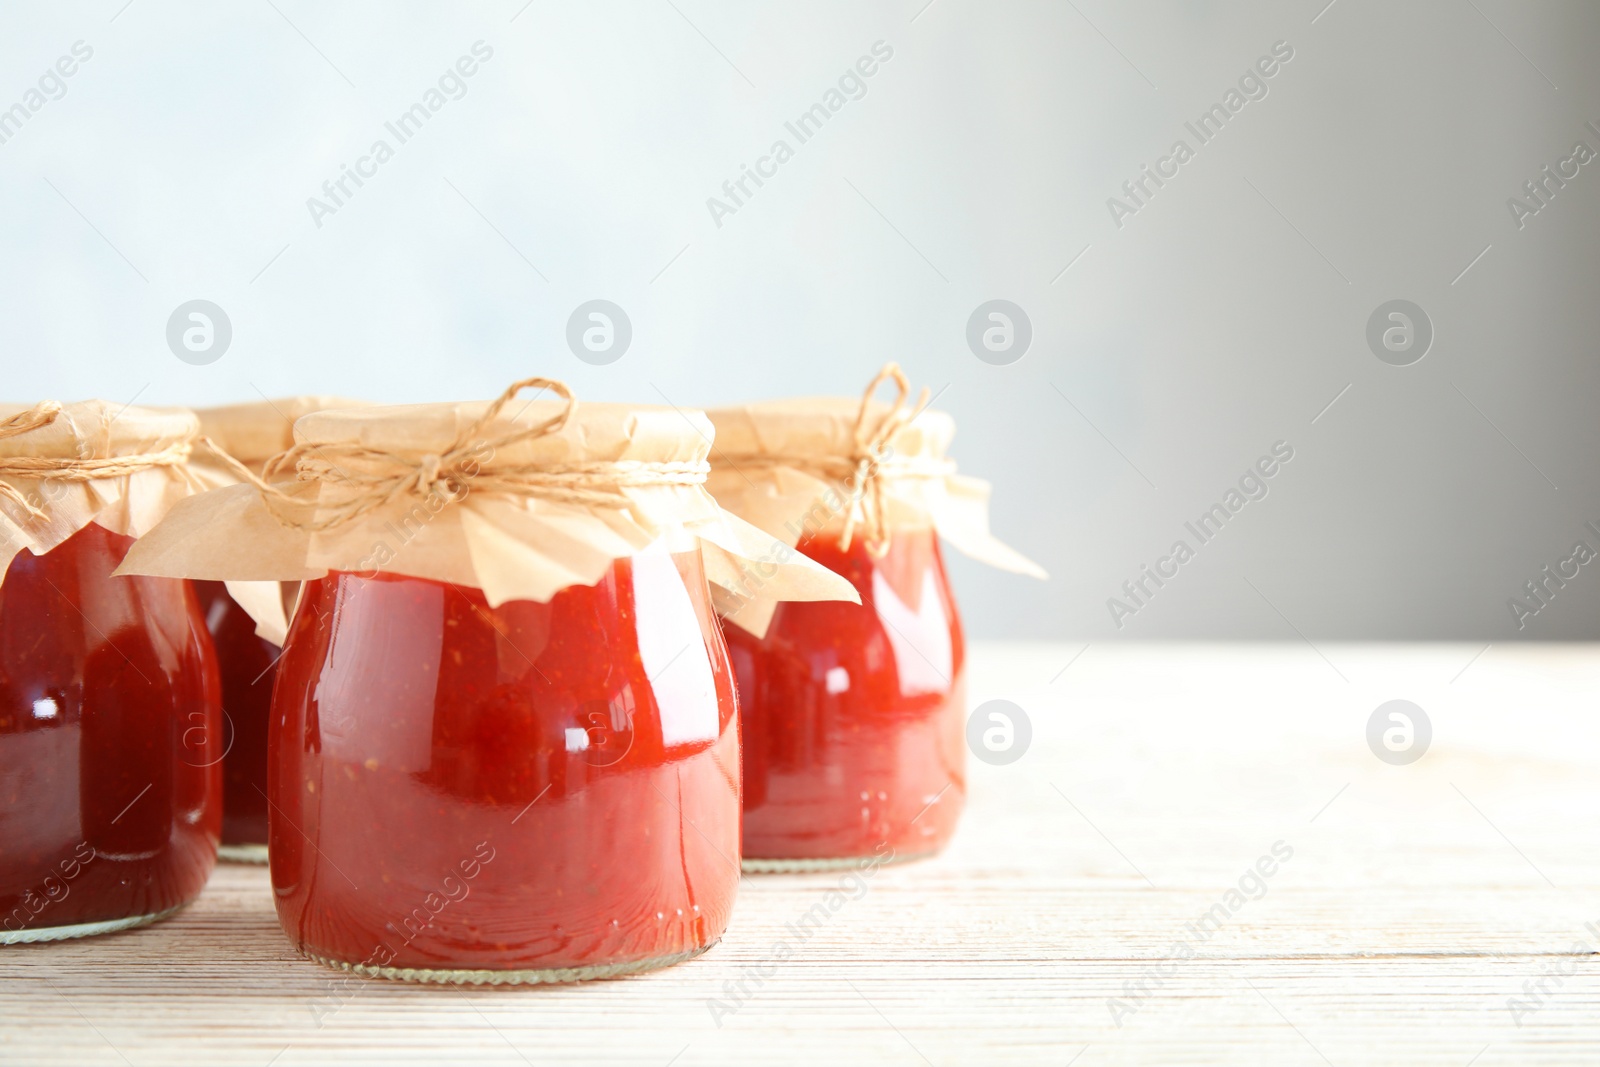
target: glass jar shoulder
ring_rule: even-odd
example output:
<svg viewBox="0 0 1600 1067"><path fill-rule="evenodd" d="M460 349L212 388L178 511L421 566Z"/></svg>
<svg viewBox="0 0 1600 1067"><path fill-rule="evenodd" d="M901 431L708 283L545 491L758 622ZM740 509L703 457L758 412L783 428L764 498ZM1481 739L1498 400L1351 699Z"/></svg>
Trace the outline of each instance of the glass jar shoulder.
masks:
<svg viewBox="0 0 1600 1067"><path fill-rule="evenodd" d="M840 548L836 533L803 538L797 547L803 554L850 580L861 598L861 605L844 602L780 603L765 636L759 639L735 627L728 630L729 642L741 670L749 669L767 677L767 685L809 684L847 700L850 693L864 697L864 709L889 708L901 702L919 703L945 697L956 688L964 668L964 634L936 535L931 529L895 530L883 554L875 556L858 535L848 547Z"/></svg>
<svg viewBox="0 0 1600 1067"><path fill-rule="evenodd" d="M359 734L374 752L364 758L406 767L472 766L480 789L489 789L480 771L498 753L538 754L540 760L603 766L621 760L659 762L711 746L732 720L735 700L722 637L710 607L698 552L650 552L616 561L598 583L561 590L547 603L515 600L491 607L481 590L401 575L336 573L307 583L279 668L283 702L308 709L305 745L318 750L338 749Z"/></svg>

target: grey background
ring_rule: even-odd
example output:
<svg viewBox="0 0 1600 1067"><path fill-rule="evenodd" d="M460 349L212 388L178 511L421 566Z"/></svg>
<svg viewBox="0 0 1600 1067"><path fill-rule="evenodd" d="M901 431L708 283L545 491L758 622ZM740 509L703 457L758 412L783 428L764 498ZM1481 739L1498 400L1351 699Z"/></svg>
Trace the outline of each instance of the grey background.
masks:
<svg viewBox="0 0 1600 1067"><path fill-rule="evenodd" d="M993 480L995 531L1053 572L1047 585L952 560L971 634L1019 637L1593 638L1600 635L1600 564L1587 567L1519 632L1506 602L1599 522L1594 339L1600 161L1590 165L1519 231L1506 201L1580 139L1600 151L1600 4L1533 0L1230 2L666 3L325 4L296 0L209 4L108 2L0 7L0 109L12 105L78 39L95 48L92 59L0 149L0 346L6 396L202 404L316 391L400 401L489 396L519 375L560 375L586 397L698 406L796 393L856 393L884 360L897 359L958 418L961 467ZM1280 439L1295 459L1119 631L1105 604ZM1279 39L1295 58L1133 218L1116 227L1105 201L1159 156ZM305 205L480 38L495 56L319 230ZM755 158L880 39L895 55L741 210L715 226L705 201ZM1371 310L1396 297L1421 304L1437 331L1428 357L1408 368L1380 363L1363 339ZM1032 350L1010 367L980 363L964 343L970 311L995 297L1016 301L1033 320ZM633 346L616 364L590 366L565 349L565 323L577 304L615 300L633 320ZM215 300L232 318L232 348L209 366L181 363L164 342L168 315L190 299Z"/></svg>

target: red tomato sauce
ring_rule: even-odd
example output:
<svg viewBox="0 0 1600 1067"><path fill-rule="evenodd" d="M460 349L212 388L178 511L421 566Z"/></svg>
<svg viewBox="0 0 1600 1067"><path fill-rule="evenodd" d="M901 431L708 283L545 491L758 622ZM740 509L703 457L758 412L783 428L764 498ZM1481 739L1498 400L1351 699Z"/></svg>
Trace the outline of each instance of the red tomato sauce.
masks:
<svg viewBox="0 0 1600 1067"><path fill-rule="evenodd" d="M220 696L216 662L195 595L182 579L111 575L134 541L92 523L42 557L25 550L14 558L0 587L0 940L28 940L87 933L59 928L151 918L196 898L213 868L220 825Z"/></svg>
<svg viewBox="0 0 1600 1067"><path fill-rule="evenodd" d="M274 698L269 860L280 921L301 952L369 974L448 981L539 981L597 977L676 962L713 945L726 927L738 883L739 753L734 686L697 552L619 559L596 585L568 587L546 604L514 600L491 610L480 590L404 576L337 573L307 584L289 634Z"/></svg>
<svg viewBox="0 0 1600 1067"><path fill-rule="evenodd" d="M220 662L224 728L222 845L267 845L267 742L272 688L279 648L256 634L254 621L230 596L223 581L199 581L193 582Z"/></svg>
<svg viewBox="0 0 1600 1067"><path fill-rule="evenodd" d="M925 530L896 531L884 558L873 560L860 536L842 551L835 535L806 537L797 545L802 553L851 581L861 596L861 605L838 601L780 603L763 639L733 625L724 627L739 691L745 750L743 852L753 862L851 860L884 854L886 845L898 860L933 853L950 839L964 802L965 642L935 533Z"/></svg>

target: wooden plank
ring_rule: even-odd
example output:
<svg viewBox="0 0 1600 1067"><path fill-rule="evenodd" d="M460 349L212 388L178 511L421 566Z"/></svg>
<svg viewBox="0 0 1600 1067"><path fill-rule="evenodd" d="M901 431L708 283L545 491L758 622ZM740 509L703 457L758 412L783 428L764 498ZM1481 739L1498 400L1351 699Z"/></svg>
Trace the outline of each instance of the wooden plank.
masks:
<svg viewBox="0 0 1600 1067"><path fill-rule="evenodd" d="M656 974L577 987L464 991L359 981L296 958L278 929L263 869L221 866L197 905L153 928L75 942L0 948L0 1063L36 1064L597 1063L1027 1063L1500 1064L1600 1062L1600 722L1600 648L1572 646L1482 649L1468 646L1142 646L1080 647L996 645L974 649L971 699L1015 699L1033 722L1033 747L1011 766L973 765L971 810L950 852L930 862L885 868L806 938L791 928L842 876L748 876L729 936L702 959ZM1385 765L1366 747L1365 723L1377 704L1398 696L1418 702L1434 725L1430 752L1411 766ZM1271 876L1250 876L1281 841ZM773 963L779 941L794 954Z"/></svg>

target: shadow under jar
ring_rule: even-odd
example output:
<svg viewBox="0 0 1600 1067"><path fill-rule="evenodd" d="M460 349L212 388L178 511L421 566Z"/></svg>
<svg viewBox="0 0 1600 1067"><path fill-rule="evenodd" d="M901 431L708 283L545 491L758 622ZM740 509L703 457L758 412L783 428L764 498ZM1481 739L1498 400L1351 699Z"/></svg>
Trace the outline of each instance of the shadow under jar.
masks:
<svg viewBox="0 0 1600 1067"><path fill-rule="evenodd" d="M276 759L272 768L271 869L280 920L299 950L323 962L374 976L452 982L516 983L601 978L664 966L694 956L718 941L729 919L738 879L739 748L733 684L697 549L617 559L596 585L566 587L546 603L515 599L490 608L481 590L416 577L338 573L307 583L285 647L274 704Z"/></svg>
<svg viewBox="0 0 1600 1067"><path fill-rule="evenodd" d="M743 850L747 869L798 870L857 865L864 860L908 860L938 852L951 838L964 803L965 650L962 629L933 530L896 530L883 557L875 559L860 536L841 550L837 535L807 536L797 546L803 554L850 580L863 602L780 603L763 637L732 624L725 631L741 700L745 753Z"/></svg>
<svg viewBox="0 0 1600 1067"><path fill-rule="evenodd" d="M220 825L220 700L216 662L194 594L184 579L112 575L134 540L91 523L42 556L24 550L13 559L0 586L0 943L63 939L124 929L160 919L198 896L214 865Z"/></svg>

